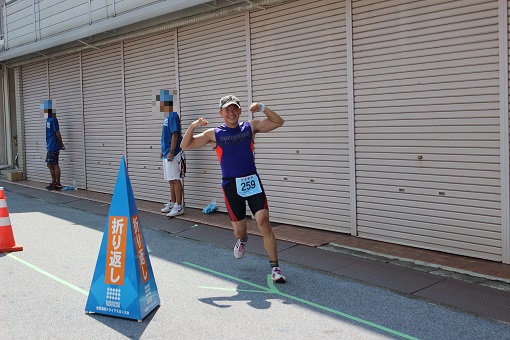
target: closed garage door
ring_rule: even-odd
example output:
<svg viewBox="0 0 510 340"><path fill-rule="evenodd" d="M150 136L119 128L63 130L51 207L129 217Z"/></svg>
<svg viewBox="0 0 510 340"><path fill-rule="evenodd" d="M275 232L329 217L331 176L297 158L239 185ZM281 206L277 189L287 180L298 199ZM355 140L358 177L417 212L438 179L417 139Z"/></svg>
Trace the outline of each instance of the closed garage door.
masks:
<svg viewBox="0 0 510 340"><path fill-rule="evenodd" d="M43 116L40 112L40 105L43 100L48 99L47 61L43 61L32 64L22 66L23 113L26 151L26 177L30 180L51 182L50 174L45 162L46 153L45 120Z"/></svg>
<svg viewBox="0 0 510 340"><path fill-rule="evenodd" d="M169 191L169 183L164 180L159 157L163 114L153 115L151 111L153 98L153 90L166 89L175 89L175 75L174 36L173 32L167 32L163 34L125 42L124 47L125 77L128 168L129 170L130 178L136 198L163 202L168 201Z"/></svg>
<svg viewBox="0 0 510 340"><path fill-rule="evenodd" d="M96 50L89 50L82 53L83 80L83 94L85 137L85 155L87 183L87 189L100 192L112 193L114 187L121 158L125 151L125 122L123 108L122 75L122 65L120 43Z"/></svg>
<svg viewBox="0 0 510 340"><path fill-rule="evenodd" d="M235 94L241 101L243 111L242 120L248 119L249 106L247 88L246 36L245 19L244 14L206 23L180 28L178 32L179 66L181 110L181 118L184 131L190 123L200 117L205 117L210 123L210 128L220 125L223 121L218 113L218 104L221 97L227 94ZM217 199L220 210L225 211L221 187L221 172L216 154L211 147L207 146L201 149L186 152L188 168L185 184L185 197L187 206L202 208L213 199ZM204 131L197 128L196 133Z"/></svg>
<svg viewBox="0 0 510 340"><path fill-rule="evenodd" d="M501 260L501 224L499 138L498 20L498 2L473 0L432 2L395 0L373 3L353 0L353 21L357 190L359 235L363 237L495 260Z"/></svg>
<svg viewBox="0 0 510 340"><path fill-rule="evenodd" d="M55 101L57 108L57 117L59 121L60 129L66 150L60 152L61 182L65 185L71 185L75 179L79 187L85 188L85 164L84 145L83 143L84 137L82 98L80 68L80 57L78 53L73 55L49 60L49 72L50 98Z"/></svg>
<svg viewBox="0 0 510 340"><path fill-rule="evenodd" d="M252 12L250 17L251 37L253 101L262 101L282 116L286 122L281 129L256 137L255 150L257 167L262 177L269 200L272 220L303 226L350 233L349 169L348 158L346 58L345 25L345 5L343 1L298 1L261 11Z"/></svg>

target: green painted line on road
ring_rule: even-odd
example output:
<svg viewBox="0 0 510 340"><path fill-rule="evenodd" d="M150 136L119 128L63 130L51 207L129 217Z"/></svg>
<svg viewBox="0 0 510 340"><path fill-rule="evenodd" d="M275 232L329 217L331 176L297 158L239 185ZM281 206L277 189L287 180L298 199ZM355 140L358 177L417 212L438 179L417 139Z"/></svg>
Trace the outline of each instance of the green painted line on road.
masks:
<svg viewBox="0 0 510 340"><path fill-rule="evenodd" d="M88 296L88 292L76 286L45 271L30 263L15 256L10 253L7 256L23 264L52 279L79 292L87 296Z"/></svg>
<svg viewBox="0 0 510 340"><path fill-rule="evenodd" d="M247 284L248 285L261 289L268 292L268 288L244 280L219 272L194 264L187 262L182 262L185 264L189 266L194 267L203 271L209 272L218 275L228 278L232 280Z"/></svg>
<svg viewBox="0 0 510 340"><path fill-rule="evenodd" d="M411 336L391 329L354 316L326 307L291 295L280 292L276 287L270 275L268 275L267 281L271 291L276 293L287 298L295 300L300 302L329 312L367 325L384 331L407 339L417 340L417 338Z"/></svg>
<svg viewBox="0 0 510 340"><path fill-rule="evenodd" d="M416 338L411 336L372 322L329 308L301 298L280 292L276 287L269 274L267 278L267 283L269 288L258 285L245 280L241 279L191 263L187 262L182 262L186 265L220 276L258 288L263 290L264 292L279 295L288 299L294 300L299 302L343 317L366 325L403 338L413 340L419 340ZM217 287L212 289L218 289Z"/></svg>

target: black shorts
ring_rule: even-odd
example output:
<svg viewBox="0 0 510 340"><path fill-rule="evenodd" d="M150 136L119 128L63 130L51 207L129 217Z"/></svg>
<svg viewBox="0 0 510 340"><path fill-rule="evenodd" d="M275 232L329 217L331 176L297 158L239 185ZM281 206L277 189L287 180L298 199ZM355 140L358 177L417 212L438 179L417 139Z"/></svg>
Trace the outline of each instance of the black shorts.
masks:
<svg viewBox="0 0 510 340"><path fill-rule="evenodd" d="M234 179L223 186L223 191L226 205L231 221L240 221L246 218L246 203L247 201L253 216L257 212L264 209L269 210L266 196L261 182L262 192L248 197L244 197L240 196L237 192L236 183Z"/></svg>
<svg viewBox="0 0 510 340"><path fill-rule="evenodd" d="M59 151L48 151L46 157L46 163L52 165L58 165L59 157Z"/></svg>

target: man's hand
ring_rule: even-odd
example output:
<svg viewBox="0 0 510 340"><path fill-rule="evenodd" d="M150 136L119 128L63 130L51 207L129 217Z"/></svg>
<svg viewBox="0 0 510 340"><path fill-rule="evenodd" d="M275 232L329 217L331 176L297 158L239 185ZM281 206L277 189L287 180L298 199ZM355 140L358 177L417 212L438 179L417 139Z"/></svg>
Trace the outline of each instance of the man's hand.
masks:
<svg viewBox="0 0 510 340"><path fill-rule="evenodd" d="M252 103L249 110L253 113L262 111L261 108L264 109L261 104L263 103Z"/></svg>
<svg viewBox="0 0 510 340"><path fill-rule="evenodd" d="M60 149L63 150L65 150L65 146L62 142L60 145Z"/></svg>
<svg viewBox="0 0 510 340"><path fill-rule="evenodd" d="M190 125L194 128L198 127L202 127L207 125L210 123L204 118L199 118Z"/></svg>
<svg viewBox="0 0 510 340"><path fill-rule="evenodd" d="M250 106L250 111L254 112L258 112L262 111L264 113L265 117L257 119L253 119L249 121L252 128L252 133L264 132L268 132L280 127L284 124L284 120L275 112L269 108L263 103L252 103Z"/></svg>

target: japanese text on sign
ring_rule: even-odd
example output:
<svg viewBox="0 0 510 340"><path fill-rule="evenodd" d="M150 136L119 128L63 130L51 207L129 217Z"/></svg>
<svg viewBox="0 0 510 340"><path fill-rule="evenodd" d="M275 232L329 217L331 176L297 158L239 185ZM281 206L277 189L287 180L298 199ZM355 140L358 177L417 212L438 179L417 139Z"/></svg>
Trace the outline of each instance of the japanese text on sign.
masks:
<svg viewBox="0 0 510 340"><path fill-rule="evenodd" d="M143 242L143 238L141 233L139 220L137 214L132 217L132 224L133 232L136 248L142 281L144 283L149 279L148 268L145 251L145 247Z"/></svg>
<svg viewBox="0 0 510 340"><path fill-rule="evenodd" d="M124 277L126 253L127 233L127 227L128 217L111 216L109 217L108 232L108 238L106 260L105 283L122 286L124 283Z"/></svg>

